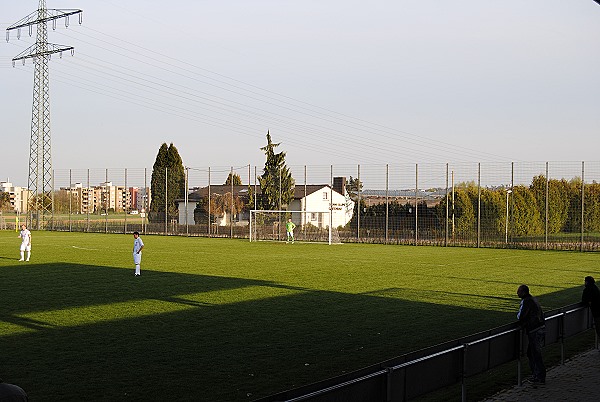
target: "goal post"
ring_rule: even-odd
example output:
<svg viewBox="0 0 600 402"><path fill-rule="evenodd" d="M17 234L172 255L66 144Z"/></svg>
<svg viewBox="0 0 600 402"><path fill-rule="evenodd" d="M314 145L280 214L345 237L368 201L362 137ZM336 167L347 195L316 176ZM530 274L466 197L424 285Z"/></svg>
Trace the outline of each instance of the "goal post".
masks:
<svg viewBox="0 0 600 402"><path fill-rule="evenodd" d="M331 219L331 211L310 211L288 210L251 210L249 221L249 236L250 242L257 241L286 241L287 237L286 232L286 223L290 218L296 226L294 230L294 237L296 241L317 242L325 242L329 244L339 243L339 236L332 236Z"/></svg>

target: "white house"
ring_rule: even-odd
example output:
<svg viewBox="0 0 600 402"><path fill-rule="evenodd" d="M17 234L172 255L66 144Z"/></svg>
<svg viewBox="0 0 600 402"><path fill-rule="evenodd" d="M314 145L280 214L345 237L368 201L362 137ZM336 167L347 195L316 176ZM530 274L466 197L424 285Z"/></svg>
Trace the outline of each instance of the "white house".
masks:
<svg viewBox="0 0 600 402"><path fill-rule="evenodd" d="M331 224L333 228L346 225L351 219L353 215L354 203L346 192L344 186L343 194L338 191L341 189L334 189L329 185L300 185L295 187L294 194L294 198L287 209L294 211L307 211L305 212L296 212L292 214L292 221L301 226L308 223L321 228L327 227ZM331 210L331 215L327 212Z"/></svg>

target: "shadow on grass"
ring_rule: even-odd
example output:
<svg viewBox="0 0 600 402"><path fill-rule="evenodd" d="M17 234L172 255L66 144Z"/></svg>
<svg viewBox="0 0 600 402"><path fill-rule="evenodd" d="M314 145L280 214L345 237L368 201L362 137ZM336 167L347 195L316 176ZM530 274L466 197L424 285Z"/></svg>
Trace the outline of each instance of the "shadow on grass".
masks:
<svg viewBox="0 0 600 402"><path fill-rule="evenodd" d="M358 369L412 351L513 321L514 314L382 297L395 289L358 295L291 287L268 281L147 271L135 278L132 271L99 266L54 263L41 266L33 264L3 267L0 271L3 298L0 307L0 377L25 389L33 400L143 400L248 401ZM516 310L517 299L511 301Z"/></svg>

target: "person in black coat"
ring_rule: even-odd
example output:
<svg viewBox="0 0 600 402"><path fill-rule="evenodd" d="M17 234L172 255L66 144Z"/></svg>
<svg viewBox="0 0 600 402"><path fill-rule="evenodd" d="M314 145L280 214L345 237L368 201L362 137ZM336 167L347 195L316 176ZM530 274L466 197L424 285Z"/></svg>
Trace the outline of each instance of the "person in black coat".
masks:
<svg viewBox="0 0 600 402"><path fill-rule="evenodd" d="M517 289L517 295L522 299L517 317L521 326L526 332L528 339L527 355L532 373L532 383L544 384L546 379L546 370L542 356L542 347L545 342L545 318L541 307L537 299L530 294L528 286L523 284Z"/></svg>
<svg viewBox="0 0 600 402"><path fill-rule="evenodd" d="M595 282L594 278L590 276L586 276L584 282L585 280L585 286L582 295L582 303L590 308L594 321L595 329L596 333L600 338L600 291Z"/></svg>

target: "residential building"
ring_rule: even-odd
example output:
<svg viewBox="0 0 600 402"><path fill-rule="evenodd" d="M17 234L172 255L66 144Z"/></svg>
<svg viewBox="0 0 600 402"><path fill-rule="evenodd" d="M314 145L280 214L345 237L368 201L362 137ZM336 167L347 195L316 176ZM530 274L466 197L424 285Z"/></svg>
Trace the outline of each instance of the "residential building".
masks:
<svg viewBox="0 0 600 402"><path fill-rule="evenodd" d="M0 181L0 192L4 192L9 194L10 200L11 209L18 213L22 213L27 212L27 202L30 192L27 188L15 186L8 180L6 181Z"/></svg>

